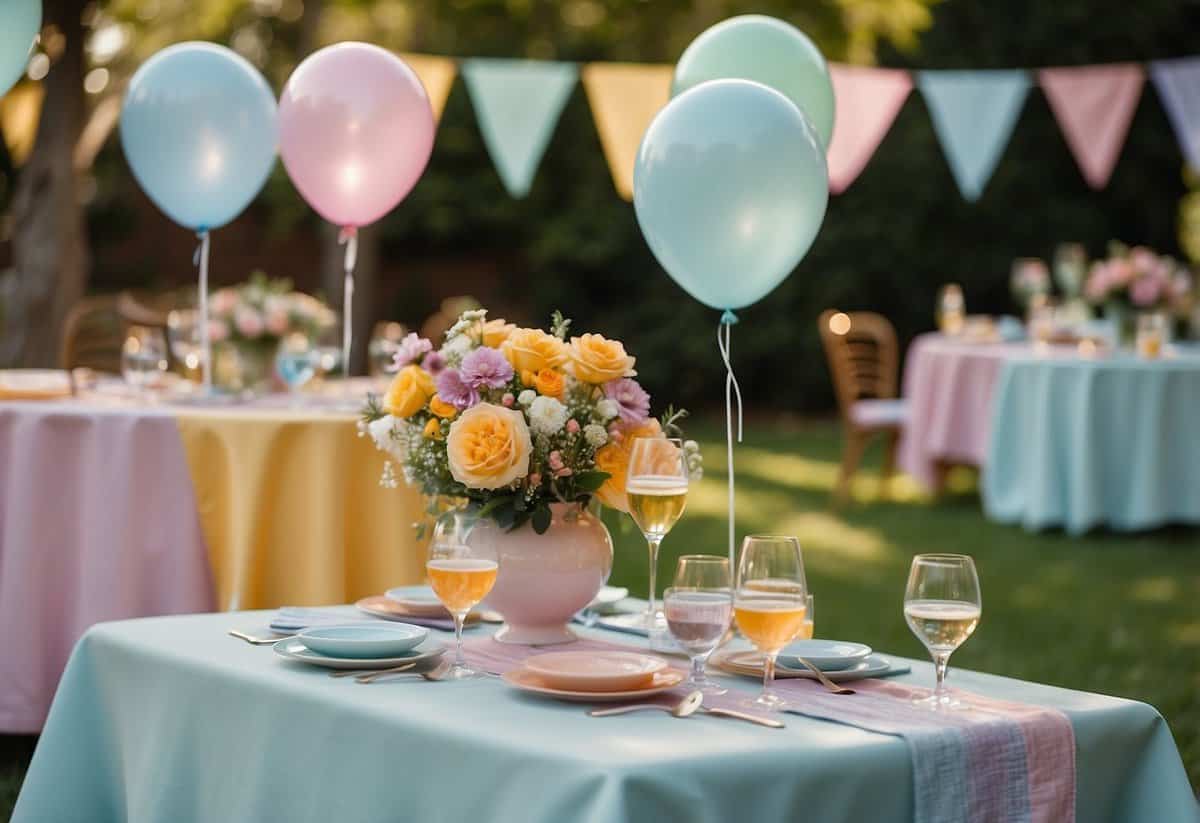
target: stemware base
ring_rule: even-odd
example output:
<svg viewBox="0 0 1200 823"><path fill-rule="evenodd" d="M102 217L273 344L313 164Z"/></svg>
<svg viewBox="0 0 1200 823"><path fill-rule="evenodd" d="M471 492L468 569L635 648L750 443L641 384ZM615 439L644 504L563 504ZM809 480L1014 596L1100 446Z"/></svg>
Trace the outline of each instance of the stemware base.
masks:
<svg viewBox="0 0 1200 823"><path fill-rule="evenodd" d="M747 698L739 703L744 708L755 710L773 712L781 711L788 707L788 702L773 692L765 692L753 698Z"/></svg>
<svg viewBox="0 0 1200 823"><path fill-rule="evenodd" d="M488 677L487 673L483 671L473 669L467 666L455 665L437 679L450 681L459 680L467 680L480 679Z"/></svg>
<svg viewBox="0 0 1200 823"><path fill-rule="evenodd" d="M926 697L912 700L913 705L933 711L959 711L967 708L967 704L959 700L950 694L944 693L933 693Z"/></svg>
<svg viewBox="0 0 1200 823"><path fill-rule="evenodd" d="M729 690L715 682L707 680L700 682L689 679L680 687L690 692L695 691L699 691L708 696L718 696L727 694Z"/></svg>

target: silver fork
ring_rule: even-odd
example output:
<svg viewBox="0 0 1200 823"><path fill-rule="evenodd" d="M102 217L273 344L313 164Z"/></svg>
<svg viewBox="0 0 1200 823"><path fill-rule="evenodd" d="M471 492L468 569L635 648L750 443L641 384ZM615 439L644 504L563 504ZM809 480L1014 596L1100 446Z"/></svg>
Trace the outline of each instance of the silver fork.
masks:
<svg viewBox="0 0 1200 823"><path fill-rule="evenodd" d="M826 689L835 694L844 695L851 695L857 693L852 689L842 687L825 676L821 670L811 662L802 657L795 658L800 661L806 668L814 674L816 678ZM794 669L776 661L776 667L785 672L799 673L803 670Z"/></svg>

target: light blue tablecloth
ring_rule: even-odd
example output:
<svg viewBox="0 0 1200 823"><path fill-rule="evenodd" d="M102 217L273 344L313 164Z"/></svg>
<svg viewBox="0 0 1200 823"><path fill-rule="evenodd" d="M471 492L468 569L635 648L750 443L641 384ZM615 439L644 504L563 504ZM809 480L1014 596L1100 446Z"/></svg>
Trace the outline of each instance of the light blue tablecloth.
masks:
<svg viewBox="0 0 1200 823"><path fill-rule="evenodd" d="M476 821L480 823L655 823L659 821L789 823L798 821L896 823L911 820L912 795L909 753L902 739L788 714L783 732L705 716L681 720L662 714L597 719L586 716L584 707L526 696L493 679L442 684L404 679L365 686L277 658L269 646L254 647L226 635L227 628L265 626L268 613L157 618L98 625L79 642L66 672L16 806L14 823L141 823L145 821L321 821ZM956 670L951 677L959 688L1060 708L1072 719L1078 744L1078 820L1194 822L1200 818L1172 737L1159 713L1144 704ZM915 661L911 680L932 681L929 664ZM634 642L629 636L602 633L610 639Z"/></svg>
<svg viewBox="0 0 1200 823"><path fill-rule="evenodd" d="M1120 530L1150 529L1170 523L1200 524L1200 351L1182 348L1171 358L1148 362L1123 352L1104 359L1032 355L1007 361L995 393L993 423L983 483L984 504L989 517L1035 529L1060 526L1075 534L1101 525Z"/></svg>

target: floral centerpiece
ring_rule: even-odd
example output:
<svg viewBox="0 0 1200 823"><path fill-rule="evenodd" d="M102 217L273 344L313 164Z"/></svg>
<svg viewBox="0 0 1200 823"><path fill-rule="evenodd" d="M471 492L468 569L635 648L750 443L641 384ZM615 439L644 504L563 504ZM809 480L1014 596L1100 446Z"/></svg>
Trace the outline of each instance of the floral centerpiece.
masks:
<svg viewBox="0 0 1200 823"><path fill-rule="evenodd" d="M1161 255L1144 246L1130 248L1114 241L1110 246L1108 259L1092 263L1084 289L1084 295L1088 302L1103 307L1106 314L1113 323L1122 342L1128 343L1133 340L1136 324L1136 313L1163 312L1174 318L1186 317L1192 298L1192 279L1186 268L1169 256Z"/></svg>
<svg viewBox="0 0 1200 823"><path fill-rule="evenodd" d="M1037 298L1044 297L1050 293L1051 285L1049 270L1043 260L1036 258L1019 258L1013 262L1010 280L1010 288L1015 301L1024 309L1028 309Z"/></svg>
<svg viewBox="0 0 1200 823"><path fill-rule="evenodd" d="M569 321L556 312L549 330L516 327L481 310L465 311L447 333L440 348L414 334L407 335L396 355L396 374L384 397L369 396L360 431L402 466L404 480L428 497L433 514L447 497L460 504L450 514L469 523L456 538L473 546L486 541L499 560L499 573L487 603L506 618L497 640L526 644L568 642L575 639L566 622L593 599L611 572L613 543L602 521L587 509L591 500L626 512L625 475L634 438L678 435L678 423L686 414L669 410L660 421L650 416L650 396L636 380L635 360L621 342L590 333L568 338ZM688 440L681 456L694 474L702 470L698 446ZM387 487L399 485L389 459L381 482Z"/></svg>
<svg viewBox="0 0 1200 823"><path fill-rule="evenodd" d="M214 291L209 300L209 323L210 339L214 345L231 347L237 351L237 375L230 376L232 380L248 385L260 382L269 376L271 362L280 340L291 333L301 333L313 338L336 323L337 315L320 300L310 295L293 290L292 282L287 279L271 279L260 271L252 274L248 282Z"/></svg>

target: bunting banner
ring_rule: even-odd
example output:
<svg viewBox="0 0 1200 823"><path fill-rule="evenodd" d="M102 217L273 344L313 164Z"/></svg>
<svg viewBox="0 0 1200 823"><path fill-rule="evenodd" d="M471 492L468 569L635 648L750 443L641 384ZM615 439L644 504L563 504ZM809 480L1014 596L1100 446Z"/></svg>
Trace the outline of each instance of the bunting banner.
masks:
<svg viewBox="0 0 1200 823"><path fill-rule="evenodd" d="M1140 65L1132 63L1043 69L1038 72L1038 80L1069 147L1088 185L1095 190L1103 189L1108 182L1124 143L1144 85L1145 71Z"/></svg>
<svg viewBox="0 0 1200 823"><path fill-rule="evenodd" d="M506 188L513 197L522 198L528 194L539 164L565 105L578 79L578 68L572 63L540 61L487 59L464 60L461 68L487 148Z"/></svg>
<svg viewBox="0 0 1200 823"><path fill-rule="evenodd" d="M1200 56L1172 60L1154 61L1150 63L1150 74L1159 95L1162 100L1184 156L1190 166L1200 171Z"/></svg>
<svg viewBox="0 0 1200 823"><path fill-rule="evenodd" d="M418 54L402 53L401 57L417 74L429 97L435 120L439 122L457 73L457 66L454 60L449 58Z"/></svg>
<svg viewBox="0 0 1200 823"><path fill-rule="evenodd" d="M970 202L978 200L991 177L1008 142L1031 85L1029 74L1023 70L988 70L984 71L923 71L917 73L917 83L927 103L938 138L962 195Z"/></svg>
<svg viewBox="0 0 1200 823"><path fill-rule="evenodd" d="M827 155L830 189L833 194L842 194L858 176L875 152L911 91L912 81L907 71L831 64L830 69L836 103L834 129Z"/></svg>
<svg viewBox="0 0 1200 823"><path fill-rule="evenodd" d="M592 63L582 69L582 80L599 134L602 148L616 188L622 198L631 202L633 198L633 176L636 158L642 137L653 117L669 101L673 68L668 65L620 63Z"/></svg>

